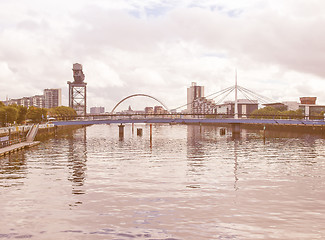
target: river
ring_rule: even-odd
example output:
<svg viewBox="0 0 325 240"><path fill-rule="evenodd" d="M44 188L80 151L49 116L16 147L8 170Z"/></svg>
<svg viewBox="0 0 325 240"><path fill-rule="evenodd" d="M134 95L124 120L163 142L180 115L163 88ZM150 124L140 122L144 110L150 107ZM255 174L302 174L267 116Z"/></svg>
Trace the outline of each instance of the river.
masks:
<svg viewBox="0 0 325 240"><path fill-rule="evenodd" d="M132 132L131 125L126 125L124 139L119 139L117 125L111 125L94 125L69 132L41 142L39 146L4 157L0 159L0 239L159 239L163 240L248 239L325 239L325 139L313 135L277 136L267 137L264 142L259 132L244 130L239 138L232 138L230 130L224 135L220 135L220 127L210 126L153 124L153 136L150 142L148 125L137 124L134 128L143 128L143 136L137 136L136 129Z"/></svg>

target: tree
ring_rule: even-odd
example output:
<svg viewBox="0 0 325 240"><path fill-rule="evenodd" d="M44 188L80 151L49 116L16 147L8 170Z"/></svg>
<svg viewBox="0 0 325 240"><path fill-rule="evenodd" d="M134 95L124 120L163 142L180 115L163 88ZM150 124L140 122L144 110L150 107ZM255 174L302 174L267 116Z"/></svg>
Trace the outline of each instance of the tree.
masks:
<svg viewBox="0 0 325 240"><path fill-rule="evenodd" d="M47 109L43 108L37 108L33 106L32 106L28 108L26 116L27 119L31 119L33 123L38 123L43 122L41 121L48 119L46 118L47 114Z"/></svg>
<svg viewBox="0 0 325 240"><path fill-rule="evenodd" d="M304 117L303 113L301 109L299 109L295 111L294 110L290 110L281 112L281 116L282 114L283 116L282 118L288 119L291 118L298 119L302 119Z"/></svg>
<svg viewBox="0 0 325 240"><path fill-rule="evenodd" d="M6 116L6 122L9 123L14 123L17 119L18 115L18 111L17 108L16 108L13 106L7 106L6 108L5 106Z"/></svg>
<svg viewBox="0 0 325 240"><path fill-rule="evenodd" d="M285 111L281 111L273 107L268 106L257 110L254 110L251 115L254 118L268 118L287 119L292 118L296 119L300 119L304 117L301 109L299 109L295 111L291 110Z"/></svg>
<svg viewBox="0 0 325 240"><path fill-rule="evenodd" d="M5 126L6 119L5 115L6 117L5 112L6 114L5 108L0 106L0 126Z"/></svg>
<svg viewBox="0 0 325 240"><path fill-rule="evenodd" d="M49 109L49 115L53 117L64 119L69 118L76 117L77 115L76 111L72 108L64 106L61 106L57 107Z"/></svg>
<svg viewBox="0 0 325 240"><path fill-rule="evenodd" d="M252 114L251 114L253 118L273 118L281 113L281 112L273 107L267 106L269 107L266 107L259 109L253 111Z"/></svg>
<svg viewBox="0 0 325 240"><path fill-rule="evenodd" d="M6 125L8 123L13 123L17 120L18 114L18 110L13 106L1 106L0 109L0 121L2 126Z"/></svg>
<svg viewBox="0 0 325 240"><path fill-rule="evenodd" d="M27 108L28 107L22 106L17 106L18 112L17 123L21 124L23 122L26 120Z"/></svg>

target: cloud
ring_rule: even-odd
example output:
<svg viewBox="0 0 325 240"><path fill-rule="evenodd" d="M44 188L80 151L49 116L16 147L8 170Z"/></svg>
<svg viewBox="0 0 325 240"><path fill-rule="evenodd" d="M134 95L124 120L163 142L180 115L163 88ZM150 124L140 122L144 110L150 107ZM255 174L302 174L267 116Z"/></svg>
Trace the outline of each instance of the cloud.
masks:
<svg viewBox="0 0 325 240"><path fill-rule="evenodd" d="M63 88L64 101L67 105L67 81L72 79L72 64L76 62L83 64L88 88L88 106L103 104L108 110L123 97L136 93L148 93L162 100L171 108L179 106L186 102L186 88L194 81L204 86L207 94L215 92L234 84L235 69L238 69L239 84L277 100L298 99L300 95L319 93L318 89L324 86L325 69L323 69L325 32L323 29L325 5L321 0L299 1L288 0L279 2L263 0L237 1L210 0L200 1L183 1L154 0L146 1L128 0L122 1L86 0L58 1L54 2L35 0L26 1L12 0L5 0L0 2L0 13L2 17L0 21L0 67L3 71L0 75L1 86L0 93L3 99L6 94L15 98L31 95L40 94L44 88ZM319 102L325 102L325 97L319 96ZM146 101L139 100L144 106Z"/></svg>

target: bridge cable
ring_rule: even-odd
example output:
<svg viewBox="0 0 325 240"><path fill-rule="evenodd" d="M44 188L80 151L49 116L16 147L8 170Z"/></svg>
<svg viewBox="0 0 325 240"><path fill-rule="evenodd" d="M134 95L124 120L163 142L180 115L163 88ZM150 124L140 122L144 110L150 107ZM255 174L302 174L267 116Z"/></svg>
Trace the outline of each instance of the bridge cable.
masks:
<svg viewBox="0 0 325 240"><path fill-rule="evenodd" d="M252 94L246 91L242 90L239 90L244 94L245 94L246 97L250 97L246 94L248 94L252 96L258 100L258 101L262 103L266 103L269 101L265 101L267 100L260 98L262 97L256 96L255 96Z"/></svg>
<svg viewBox="0 0 325 240"><path fill-rule="evenodd" d="M219 102L222 102L230 93L234 91L235 88L232 88L234 89L230 89L232 90L230 91L222 98L215 104L217 105L221 103Z"/></svg>
<svg viewBox="0 0 325 240"><path fill-rule="evenodd" d="M256 93L253 91L243 87L239 86L237 86L247 93L262 100L267 103L274 102L276 102L273 99L266 97L260 94Z"/></svg>
<svg viewBox="0 0 325 240"><path fill-rule="evenodd" d="M224 89L224 91L216 96L211 99L214 99L220 96L229 92L230 91L231 92L236 88L233 86L231 87L230 87L226 89Z"/></svg>
<svg viewBox="0 0 325 240"><path fill-rule="evenodd" d="M225 92L226 92L230 89L234 87L229 87L227 88L214 93L207 95L205 98L209 97L216 94L220 94L219 95L213 98L211 99L213 99L221 95ZM193 104L195 100L189 103L187 103L176 108L173 108L173 110L176 110L187 106L192 104L192 102Z"/></svg>
<svg viewBox="0 0 325 240"><path fill-rule="evenodd" d="M242 89L238 88L238 89L247 99L248 100L252 103L257 103L255 102L253 101L255 100L251 99L251 98L248 94L247 96L247 92L246 94Z"/></svg>

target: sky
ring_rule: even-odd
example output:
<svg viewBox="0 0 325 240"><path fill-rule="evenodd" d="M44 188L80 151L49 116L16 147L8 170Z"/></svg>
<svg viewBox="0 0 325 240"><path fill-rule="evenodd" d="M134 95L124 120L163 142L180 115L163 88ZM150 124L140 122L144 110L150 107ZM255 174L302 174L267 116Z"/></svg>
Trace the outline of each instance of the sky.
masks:
<svg viewBox="0 0 325 240"><path fill-rule="evenodd" d="M317 104L325 104L325 65L325 1L321 0L176 0L30 0L0 0L0 100L42 94L45 88L61 88L63 105L68 105L68 88L67 81L73 81L72 70L73 63L82 63L87 85L87 107L104 106L108 112L123 98L136 93L148 94L160 100L171 109L186 104L186 89L194 82L205 87L205 96L234 85L236 72L239 85L276 101L298 101L301 96L317 96ZM160 105L153 100L142 97L130 99L120 106L120 111L131 105L133 109L142 109L147 106Z"/></svg>

